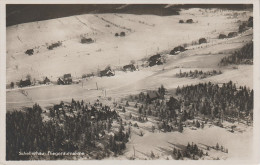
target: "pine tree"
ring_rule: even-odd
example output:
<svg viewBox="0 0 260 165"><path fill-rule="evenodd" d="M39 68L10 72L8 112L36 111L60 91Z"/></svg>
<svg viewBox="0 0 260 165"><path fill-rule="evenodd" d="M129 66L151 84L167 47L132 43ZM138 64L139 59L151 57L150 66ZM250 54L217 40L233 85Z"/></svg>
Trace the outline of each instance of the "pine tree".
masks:
<svg viewBox="0 0 260 165"><path fill-rule="evenodd" d="M183 131L183 127L181 122L180 122L178 127L178 131L182 133Z"/></svg>
<svg viewBox="0 0 260 165"><path fill-rule="evenodd" d="M126 101L126 107L130 106L129 105L128 101Z"/></svg>
<svg viewBox="0 0 260 165"><path fill-rule="evenodd" d="M155 158L155 156L152 150L151 153L150 157L153 159Z"/></svg>
<svg viewBox="0 0 260 165"><path fill-rule="evenodd" d="M219 150L219 144L217 143L216 145L216 149Z"/></svg>

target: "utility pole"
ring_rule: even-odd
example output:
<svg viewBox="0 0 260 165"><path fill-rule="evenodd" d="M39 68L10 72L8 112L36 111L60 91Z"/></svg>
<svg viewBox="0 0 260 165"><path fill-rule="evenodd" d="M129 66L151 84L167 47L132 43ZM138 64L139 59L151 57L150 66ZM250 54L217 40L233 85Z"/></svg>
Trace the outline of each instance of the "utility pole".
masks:
<svg viewBox="0 0 260 165"><path fill-rule="evenodd" d="M98 91L98 85L96 81L96 86Z"/></svg>
<svg viewBox="0 0 260 165"><path fill-rule="evenodd" d="M134 160L135 158L135 147L133 145L134 153Z"/></svg>
<svg viewBox="0 0 260 165"><path fill-rule="evenodd" d="M86 79L87 78L83 78L82 81L82 89L84 86L84 82Z"/></svg>

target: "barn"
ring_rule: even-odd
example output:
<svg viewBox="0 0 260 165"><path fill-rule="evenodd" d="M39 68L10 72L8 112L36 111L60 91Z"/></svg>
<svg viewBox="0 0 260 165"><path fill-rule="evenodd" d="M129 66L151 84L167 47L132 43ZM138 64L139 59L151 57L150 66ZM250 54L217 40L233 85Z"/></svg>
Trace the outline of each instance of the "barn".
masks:
<svg viewBox="0 0 260 165"><path fill-rule="evenodd" d="M30 86L31 85L31 81L28 79L24 80L20 80L19 84L19 87L23 88L22 87Z"/></svg>
<svg viewBox="0 0 260 165"><path fill-rule="evenodd" d="M127 71L131 71L131 72L136 70L136 67L132 64L127 65L123 66L123 70L126 72Z"/></svg>
<svg viewBox="0 0 260 165"><path fill-rule="evenodd" d="M57 83L59 85L64 85L65 84L63 80L60 78L58 78Z"/></svg>
<svg viewBox="0 0 260 165"><path fill-rule="evenodd" d="M193 20L192 19L188 19L187 21L186 19L186 23L193 23Z"/></svg>
<svg viewBox="0 0 260 165"><path fill-rule="evenodd" d="M34 53L34 49L29 49L27 50L26 50L25 54L29 55L33 55Z"/></svg>
<svg viewBox="0 0 260 165"><path fill-rule="evenodd" d="M207 43L207 40L204 38L200 38L199 40L199 44Z"/></svg>
<svg viewBox="0 0 260 165"><path fill-rule="evenodd" d="M228 38L231 38L237 36L239 34L236 32L231 32L228 34Z"/></svg>
<svg viewBox="0 0 260 165"><path fill-rule="evenodd" d="M126 36L125 35L125 32L121 32L120 35L122 37Z"/></svg>
<svg viewBox="0 0 260 165"><path fill-rule="evenodd" d="M149 63L149 65L150 67L156 65L162 65L163 63L161 60L161 55L160 54L156 54L156 55L151 56L148 61Z"/></svg>
<svg viewBox="0 0 260 165"><path fill-rule="evenodd" d="M218 38L221 39L227 38L228 37L224 34L220 34Z"/></svg>
<svg viewBox="0 0 260 165"><path fill-rule="evenodd" d="M49 84L50 82L50 81L46 76L43 82L43 84Z"/></svg>
<svg viewBox="0 0 260 165"><path fill-rule="evenodd" d="M160 94L156 91L148 91L146 97L147 102L150 103L155 100L160 98Z"/></svg>
<svg viewBox="0 0 260 165"><path fill-rule="evenodd" d="M64 83L67 84L71 84L72 83L72 79L71 74L64 74L63 79Z"/></svg>
<svg viewBox="0 0 260 165"><path fill-rule="evenodd" d="M115 75L112 71L110 67L108 67L104 70L100 71L100 75L101 77L106 76L111 77L109 76L114 76Z"/></svg>
<svg viewBox="0 0 260 165"><path fill-rule="evenodd" d="M94 42L95 41L91 38L87 38L83 37L82 39L81 37L81 43L85 43L90 44Z"/></svg>
<svg viewBox="0 0 260 165"><path fill-rule="evenodd" d="M173 50L172 49L170 53L171 55L175 55L179 53L180 52L182 52L186 50L184 47L180 46L177 46L179 47L175 47Z"/></svg>
<svg viewBox="0 0 260 165"><path fill-rule="evenodd" d="M183 20L179 20L179 23L184 23L184 21Z"/></svg>

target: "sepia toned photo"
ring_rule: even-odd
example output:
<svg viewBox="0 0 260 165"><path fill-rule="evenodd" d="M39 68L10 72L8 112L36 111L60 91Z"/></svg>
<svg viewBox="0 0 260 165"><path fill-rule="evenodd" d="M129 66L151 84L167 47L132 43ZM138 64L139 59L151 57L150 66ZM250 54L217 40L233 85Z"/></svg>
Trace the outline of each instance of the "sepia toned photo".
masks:
<svg viewBox="0 0 260 165"><path fill-rule="evenodd" d="M254 134L254 76L253 72L254 62L254 28L255 18L252 4L6 4L6 161L23 160L177 160L181 161L192 160L249 160L253 158Z"/></svg>

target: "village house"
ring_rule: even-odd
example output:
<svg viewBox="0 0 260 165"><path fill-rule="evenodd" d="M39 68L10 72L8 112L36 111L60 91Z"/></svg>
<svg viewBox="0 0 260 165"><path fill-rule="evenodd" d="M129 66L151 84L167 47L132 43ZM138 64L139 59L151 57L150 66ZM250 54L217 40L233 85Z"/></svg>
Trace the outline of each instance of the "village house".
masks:
<svg viewBox="0 0 260 165"><path fill-rule="evenodd" d="M115 75L112 71L110 67L108 67L104 70L100 71L100 77L106 76L111 77L109 76L114 76Z"/></svg>
<svg viewBox="0 0 260 165"><path fill-rule="evenodd" d="M159 54L155 54L157 55L154 55L150 57L148 63L149 61L149 65L150 67L156 65L160 65L164 63L161 61L161 55Z"/></svg>
<svg viewBox="0 0 260 165"><path fill-rule="evenodd" d="M26 50L25 54L29 55L33 55L34 53L34 49L29 49L27 50Z"/></svg>
<svg viewBox="0 0 260 165"><path fill-rule="evenodd" d="M59 85L68 85L72 83L72 79L71 74L64 74L63 78L58 78L57 83Z"/></svg>
<svg viewBox="0 0 260 165"><path fill-rule="evenodd" d="M187 21L186 19L186 23L193 23L193 20L192 19L188 19Z"/></svg>
<svg viewBox="0 0 260 165"><path fill-rule="evenodd" d="M81 43L85 43L90 44L94 42L95 41L91 38L87 38L83 37L82 39L81 37Z"/></svg>
<svg viewBox="0 0 260 165"><path fill-rule="evenodd" d="M236 32L231 32L228 34L228 38L231 38L237 36L239 34Z"/></svg>
<svg viewBox="0 0 260 165"><path fill-rule="evenodd" d="M183 20L179 20L179 23L184 23L184 21Z"/></svg>
<svg viewBox="0 0 260 165"><path fill-rule="evenodd" d="M120 35L122 37L126 36L125 35L125 32L121 32Z"/></svg>
<svg viewBox="0 0 260 165"><path fill-rule="evenodd" d="M30 86L32 84L30 80L28 79L24 80L20 80L20 81L18 86L22 88L23 87Z"/></svg>
<svg viewBox="0 0 260 165"><path fill-rule="evenodd" d="M219 39L223 39L228 37L224 34L220 34L219 37Z"/></svg>
<svg viewBox="0 0 260 165"><path fill-rule="evenodd" d="M207 43L207 40L204 38L200 38L199 40L199 44Z"/></svg>
<svg viewBox="0 0 260 165"><path fill-rule="evenodd" d="M49 84L50 82L50 81L46 76L43 82L43 84Z"/></svg>
<svg viewBox="0 0 260 165"><path fill-rule="evenodd" d="M64 74L63 80L65 84L71 84L72 83L72 79L71 74Z"/></svg>
<svg viewBox="0 0 260 165"><path fill-rule="evenodd" d="M135 71L136 69L136 67L132 64L127 65L123 66L123 70L126 72L127 71Z"/></svg>
<svg viewBox="0 0 260 165"><path fill-rule="evenodd" d="M171 49L170 55L175 55L186 50L185 48L181 46L179 46L175 47L172 51Z"/></svg>
<svg viewBox="0 0 260 165"><path fill-rule="evenodd" d="M146 100L149 104L150 103L155 100L160 98L160 94L156 91L148 91L146 96Z"/></svg>

